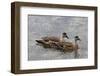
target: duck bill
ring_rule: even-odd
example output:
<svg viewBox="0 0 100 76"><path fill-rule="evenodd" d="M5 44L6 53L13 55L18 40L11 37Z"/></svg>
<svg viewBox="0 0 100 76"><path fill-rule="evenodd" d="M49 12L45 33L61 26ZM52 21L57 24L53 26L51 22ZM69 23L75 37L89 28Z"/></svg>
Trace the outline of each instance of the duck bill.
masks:
<svg viewBox="0 0 100 76"><path fill-rule="evenodd" d="M80 40L82 39L78 38L79 41L82 41Z"/></svg>
<svg viewBox="0 0 100 76"><path fill-rule="evenodd" d="M66 38L69 39L69 38L66 34Z"/></svg>

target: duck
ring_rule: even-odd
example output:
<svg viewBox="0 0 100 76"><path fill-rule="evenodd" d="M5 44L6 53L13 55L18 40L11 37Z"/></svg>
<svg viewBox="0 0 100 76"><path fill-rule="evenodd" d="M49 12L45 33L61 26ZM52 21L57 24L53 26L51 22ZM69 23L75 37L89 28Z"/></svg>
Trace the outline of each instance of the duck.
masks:
<svg viewBox="0 0 100 76"><path fill-rule="evenodd" d="M42 37L41 40L35 40L35 41L43 46L43 47L48 48L56 48L57 50L58 46L57 44L59 44L61 42L65 42L65 38L69 39L68 35L66 34L68 33L63 32L61 37L59 38L60 37L50 36Z"/></svg>
<svg viewBox="0 0 100 76"><path fill-rule="evenodd" d="M78 51L78 49L80 49L78 44L79 43L77 42L82 40L78 37L80 36L75 36L74 39L74 43L73 40L67 41L64 40L64 36L65 38L66 36L68 40L69 38L66 33L62 33L62 37L63 39L61 39L61 40L55 37L50 38L52 37L43 37L42 40L36 40L37 43L42 44L43 47L46 48L52 48L60 50L65 53L68 52L73 52L74 50L75 55L74 53L74 58L77 58L79 56ZM54 39L53 40L53 38L54 38Z"/></svg>
<svg viewBox="0 0 100 76"><path fill-rule="evenodd" d="M50 36L42 37L42 40L47 41L48 43L48 41L61 42L65 42L66 37L68 40L69 38L67 34L68 33L63 32L61 37L59 38L60 37Z"/></svg>
<svg viewBox="0 0 100 76"><path fill-rule="evenodd" d="M75 36L74 39L74 43L70 42L63 42L63 44L62 48L63 52L73 52L73 50L75 54L74 57L77 58L79 54L78 53L78 49L80 49L78 44L79 43L77 42L82 40L78 37L80 36Z"/></svg>

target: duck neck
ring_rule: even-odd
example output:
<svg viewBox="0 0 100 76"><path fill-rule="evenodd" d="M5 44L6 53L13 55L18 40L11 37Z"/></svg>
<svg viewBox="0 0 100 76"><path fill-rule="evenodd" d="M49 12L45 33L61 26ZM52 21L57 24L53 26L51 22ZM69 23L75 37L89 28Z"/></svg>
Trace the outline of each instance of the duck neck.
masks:
<svg viewBox="0 0 100 76"><path fill-rule="evenodd" d="M75 38L75 44L77 44L77 40Z"/></svg>
<svg viewBox="0 0 100 76"><path fill-rule="evenodd" d="M77 58L78 56L78 50L79 48L77 40L75 38L75 56L73 57Z"/></svg>
<svg viewBox="0 0 100 76"><path fill-rule="evenodd" d="M75 46L78 47L78 44L76 38L75 41Z"/></svg>
<svg viewBox="0 0 100 76"><path fill-rule="evenodd" d="M61 35L60 41L63 42L65 41L64 37L62 36Z"/></svg>

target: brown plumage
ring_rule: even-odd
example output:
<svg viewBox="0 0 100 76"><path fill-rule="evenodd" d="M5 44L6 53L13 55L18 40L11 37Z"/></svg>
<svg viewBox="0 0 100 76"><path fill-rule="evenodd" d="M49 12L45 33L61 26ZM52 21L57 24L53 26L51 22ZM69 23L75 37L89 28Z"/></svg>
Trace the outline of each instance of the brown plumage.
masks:
<svg viewBox="0 0 100 76"><path fill-rule="evenodd" d="M75 43L69 42L64 42L63 45L63 52L70 52L74 51L75 54L74 55L75 59L76 58L79 56L78 51L79 47L77 41L81 39L77 36L75 36Z"/></svg>
<svg viewBox="0 0 100 76"><path fill-rule="evenodd" d="M71 43L73 42L65 42L63 45L63 51L66 52L71 52L79 49L78 45L76 44Z"/></svg>
<svg viewBox="0 0 100 76"><path fill-rule="evenodd" d="M60 37L50 36L42 37L41 40L36 40L37 43L42 44L43 47L48 48L54 48L58 49L61 45L57 45L61 43L58 42L63 42L64 40L64 38L70 38L66 35L68 34L64 32L63 34L62 32L62 38L60 40Z"/></svg>
<svg viewBox="0 0 100 76"><path fill-rule="evenodd" d="M47 41L61 42L63 39L64 41L64 38L70 39L69 38L67 35L68 34L64 32L63 34L62 32L62 38L60 40L60 37L50 36L42 37L42 40Z"/></svg>
<svg viewBox="0 0 100 76"><path fill-rule="evenodd" d="M52 48L60 50L64 52L70 52L75 51L75 59L77 57L78 53L79 46L78 45L77 41L81 39L77 36L75 36L75 42L74 43L72 42L61 42L59 38L55 37L43 37L42 40L36 40L37 43L42 44L43 47L46 48Z"/></svg>
<svg viewBox="0 0 100 76"><path fill-rule="evenodd" d="M59 42L61 40L57 37L52 36L50 37L43 37L41 38L45 41L52 41Z"/></svg>

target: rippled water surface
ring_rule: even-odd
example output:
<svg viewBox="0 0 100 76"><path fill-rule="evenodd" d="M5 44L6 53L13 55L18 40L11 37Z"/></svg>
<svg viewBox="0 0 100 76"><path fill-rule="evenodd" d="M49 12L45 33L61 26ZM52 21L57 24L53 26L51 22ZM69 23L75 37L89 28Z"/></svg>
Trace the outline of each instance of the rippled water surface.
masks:
<svg viewBox="0 0 100 76"><path fill-rule="evenodd" d="M62 59L73 59L74 57L74 52L68 53L69 52L65 53L64 53L58 50L52 49L46 49L41 46L36 45L36 44L35 40L40 39L42 38L40 37L49 36L55 36L60 37L62 33L63 32L67 32L69 37L69 38L73 40L76 35L80 37L81 38L81 42L79 42L79 48L80 46L79 55L78 59L79 58L87 58L88 56L88 46L87 48L88 44L88 18L86 17L82 17L66 16L50 16L34 15L29 15L28 18L28 60L47 60Z"/></svg>

